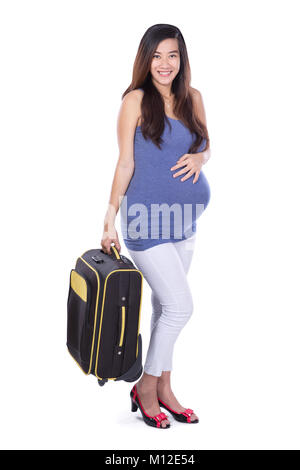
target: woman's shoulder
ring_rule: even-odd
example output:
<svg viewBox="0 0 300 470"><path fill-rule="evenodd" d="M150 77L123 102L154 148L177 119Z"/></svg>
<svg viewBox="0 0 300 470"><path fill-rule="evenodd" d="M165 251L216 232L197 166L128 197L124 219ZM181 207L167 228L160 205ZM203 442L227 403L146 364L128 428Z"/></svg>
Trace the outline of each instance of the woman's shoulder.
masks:
<svg viewBox="0 0 300 470"><path fill-rule="evenodd" d="M129 103L129 106L137 110L138 116L140 115L141 102L142 102L143 95L144 91L139 89L135 89L130 91L125 95L123 102L124 101L125 103Z"/></svg>
<svg viewBox="0 0 300 470"><path fill-rule="evenodd" d="M206 125L206 115L202 95L199 90L196 89L191 87L193 106L194 109L196 114L202 123Z"/></svg>
<svg viewBox="0 0 300 470"><path fill-rule="evenodd" d="M128 92L126 96L130 97L132 99L141 99L143 96L144 92L145 91L139 88L137 89L135 89Z"/></svg>
<svg viewBox="0 0 300 470"><path fill-rule="evenodd" d="M144 91L141 89L134 89L129 92L125 95L124 100L124 102L126 98L126 104L127 102L130 109L132 109L135 114L136 118L136 126L139 126L141 123L141 104L143 96Z"/></svg>
<svg viewBox="0 0 300 470"><path fill-rule="evenodd" d="M190 87L190 91L193 98L197 100L198 99L200 99L202 95L201 96L201 92L197 89L192 87Z"/></svg>

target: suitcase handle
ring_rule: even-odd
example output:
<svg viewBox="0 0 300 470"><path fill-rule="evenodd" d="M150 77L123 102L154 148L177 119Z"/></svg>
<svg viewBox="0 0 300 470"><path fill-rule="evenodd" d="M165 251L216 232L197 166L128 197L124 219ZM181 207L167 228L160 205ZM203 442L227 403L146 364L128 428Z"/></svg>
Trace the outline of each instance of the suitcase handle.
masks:
<svg viewBox="0 0 300 470"><path fill-rule="evenodd" d="M111 245L111 247L110 247L112 252L110 252L112 253L108 255L111 256L115 259L121 259L120 255L118 251L115 247L116 246ZM101 247L100 251L106 254L109 254L107 253L106 253Z"/></svg>

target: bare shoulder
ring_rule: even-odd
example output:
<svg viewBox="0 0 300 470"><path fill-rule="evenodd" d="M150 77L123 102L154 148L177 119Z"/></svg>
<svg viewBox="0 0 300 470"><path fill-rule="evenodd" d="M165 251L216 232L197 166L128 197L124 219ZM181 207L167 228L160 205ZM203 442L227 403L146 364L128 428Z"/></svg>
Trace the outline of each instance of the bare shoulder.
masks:
<svg viewBox="0 0 300 470"><path fill-rule="evenodd" d="M130 118L133 118L136 123L140 115L142 98L143 98L143 91L141 90L136 89L127 93L124 97L122 101L121 107L121 111L123 111L127 118L128 116L129 114Z"/></svg>
<svg viewBox="0 0 300 470"><path fill-rule="evenodd" d="M140 109L142 100L143 99L144 91L140 89L136 89L131 91L124 97L124 100L127 96L128 97L127 100L130 101L136 106Z"/></svg>
<svg viewBox="0 0 300 470"><path fill-rule="evenodd" d="M134 89L136 90L131 90L131 91L127 93L123 99L123 101L125 100L132 103L140 102L142 99L144 92L145 91L138 89Z"/></svg>
<svg viewBox="0 0 300 470"><path fill-rule="evenodd" d="M142 89L135 89L134 91L133 89L131 93L135 93L136 96L140 99L142 99L144 94L144 90Z"/></svg>
<svg viewBox="0 0 300 470"><path fill-rule="evenodd" d="M118 141L120 152L119 161L119 165L123 167L130 168L134 167L133 141L136 128L140 113L140 105L141 99L139 90L132 90L126 94L122 100L118 116L117 127Z"/></svg>
<svg viewBox="0 0 300 470"><path fill-rule="evenodd" d="M198 89L190 87L193 103L194 109L197 115L203 124L204 123L206 126L206 117L202 95L200 91Z"/></svg>
<svg viewBox="0 0 300 470"><path fill-rule="evenodd" d="M191 92L192 96L193 99L197 101L198 99L198 101L202 100L202 96L200 91L198 89L190 87Z"/></svg>
<svg viewBox="0 0 300 470"><path fill-rule="evenodd" d="M126 94L122 100L120 108L118 120L120 125L124 125L128 130L128 126L135 128L140 112L140 106L141 98L139 90L132 90Z"/></svg>
<svg viewBox="0 0 300 470"><path fill-rule="evenodd" d="M134 128L140 124L141 118L141 105L144 93L144 91L140 89L135 89L127 93L123 99L121 109L122 114L126 115L126 121L129 115L130 122L134 122L133 123Z"/></svg>

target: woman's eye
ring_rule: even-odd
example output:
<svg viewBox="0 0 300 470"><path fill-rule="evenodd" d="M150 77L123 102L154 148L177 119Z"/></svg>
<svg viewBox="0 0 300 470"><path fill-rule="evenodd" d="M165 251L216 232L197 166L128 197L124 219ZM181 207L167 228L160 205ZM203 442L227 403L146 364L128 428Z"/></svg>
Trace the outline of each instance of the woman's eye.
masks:
<svg viewBox="0 0 300 470"><path fill-rule="evenodd" d="M170 58L171 57L176 57L176 54L171 54ZM160 57L157 55L152 56L155 58L156 58Z"/></svg>

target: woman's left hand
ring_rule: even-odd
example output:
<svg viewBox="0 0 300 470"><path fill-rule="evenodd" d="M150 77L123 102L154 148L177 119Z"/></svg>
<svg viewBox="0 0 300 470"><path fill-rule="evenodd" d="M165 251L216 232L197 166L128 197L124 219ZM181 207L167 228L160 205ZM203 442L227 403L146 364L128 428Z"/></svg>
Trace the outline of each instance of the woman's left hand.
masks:
<svg viewBox="0 0 300 470"><path fill-rule="evenodd" d="M198 153L190 154L185 154L180 157L176 163L170 170L174 170L184 166L184 168L176 173L172 174L174 178L188 172L180 181L184 181L189 178L194 174L196 175L193 180L193 184L197 182L203 163L204 158L203 156L203 152Z"/></svg>

